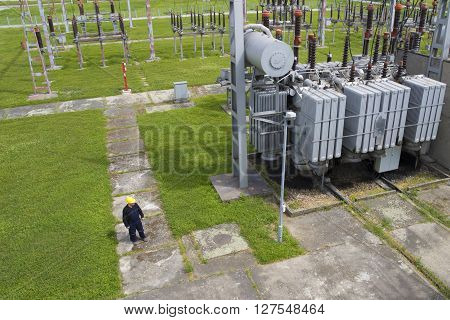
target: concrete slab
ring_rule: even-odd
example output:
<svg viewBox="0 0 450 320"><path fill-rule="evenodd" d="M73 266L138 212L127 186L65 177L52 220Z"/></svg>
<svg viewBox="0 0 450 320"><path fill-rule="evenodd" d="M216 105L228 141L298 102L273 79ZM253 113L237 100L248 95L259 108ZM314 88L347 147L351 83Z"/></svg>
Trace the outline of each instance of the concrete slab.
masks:
<svg viewBox="0 0 450 320"><path fill-rule="evenodd" d="M14 119L18 118L36 116L47 115L57 113L58 103L53 103L51 104L42 105L34 106L28 106L20 107L5 109L4 112L4 119Z"/></svg>
<svg viewBox="0 0 450 320"><path fill-rule="evenodd" d="M108 131L107 134L107 140L108 142L125 140L138 139L139 139L140 136L138 127L127 127L129 128L124 128L113 130Z"/></svg>
<svg viewBox="0 0 450 320"><path fill-rule="evenodd" d="M401 228L426 221L423 217L413 205L400 198L397 194L388 194L388 195L366 200L362 201L362 204L370 209L368 214L373 218L381 223L382 219L388 219L394 229Z"/></svg>
<svg viewBox="0 0 450 320"><path fill-rule="evenodd" d="M418 199L426 202L435 207L443 213L450 216L450 185L446 184L442 184L444 185L439 185L434 188L423 190L418 191L417 195Z"/></svg>
<svg viewBox="0 0 450 320"><path fill-rule="evenodd" d="M109 157L122 155L134 154L145 151L144 143L142 139L137 139L135 140L117 141L108 143L107 145L108 155Z"/></svg>
<svg viewBox="0 0 450 320"><path fill-rule="evenodd" d="M115 195L135 193L136 192L145 190L150 188L157 183L149 170L140 171L117 174L111 174L111 182L113 190L112 194Z"/></svg>
<svg viewBox="0 0 450 320"><path fill-rule="evenodd" d="M222 86L219 84L208 84L210 85L205 85L191 88L191 93L192 91L193 96L201 96L215 94L222 94L226 93L227 86Z"/></svg>
<svg viewBox="0 0 450 320"><path fill-rule="evenodd" d="M151 193L150 191L146 192L133 193L130 196L134 197L144 213L145 216L148 217L161 213L161 204L159 199L159 195L157 191L153 191ZM125 199L128 195L125 196L113 197L113 215L120 221L122 221L122 210L126 204Z"/></svg>
<svg viewBox="0 0 450 320"><path fill-rule="evenodd" d="M158 104L168 102L170 102L174 100L174 90L172 89L167 89L169 90L164 90L148 92L148 94L151 100L154 104Z"/></svg>
<svg viewBox="0 0 450 320"><path fill-rule="evenodd" d="M92 98L90 99L74 100L70 106L71 107L66 108L66 106L61 106L59 110L61 111L59 112L71 112L88 110L101 109L105 107L104 100L103 98Z"/></svg>
<svg viewBox="0 0 450 320"><path fill-rule="evenodd" d="M437 299L442 297L439 293L396 255L386 245L378 246L376 251L372 246L362 245L356 241L350 241L343 245L339 245L274 264L256 267L253 271L253 278L264 299L355 299Z"/></svg>
<svg viewBox="0 0 450 320"><path fill-rule="evenodd" d="M118 241L118 245L116 250L119 255L121 255L135 251L149 250L158 247L170 245L176 245L166 220L163 214L159 214L142 220L146 236L147 242L139 241L133 245L134 244L130 242L128 229L122 224L116 225L116 234Z"/></svg>
<svg viewBox="0 0 450 320"><path fill-rule="evenodd" d="M287 216L285 219L285 225L291 234L300 242L303 247L309 251L313 251L344 244L355 239L367 245L372 245L376 246L382 244L378 237L364 229L358 221L349 213L341 207L336 207L329 210L313 212L305 215L292 218Z"/></svg>
<svg viewBox="0 0 450 320"><path fill-rule="evenodd" d="M137 153L133 154L123 155L111 157L109 159L110 164L109 167L109 173L119 173L135 171L150 169L149 162L146 153Z"/></svg>
<svg viewBox="0 0 450 320"><path fill-rule="evenodd" d="M430 269L448 286L450 286L450 232L441 226L435 223L422 223L393 231L392 235L405 246L405 248L415 256L420 258L422 263Z"/></svg>
<svg viewBox="0 0 450 320"><path fill-rule="evenodd" d="M234 224L222 224L203 230L198 230L193 233L196 240L200 245L204 259L210 259L245 250L249 248L247 243L240 235L240 230L238 225Z"/></svg>
<svg viewBox="0 0 450 320"><path fill-rule="evenodd" d="M194 103L192 102L181 102L183 103L178 103L166 104L151 106L146 107L145 109L147 113L161 112L185 108L194 107Z"/></svg>
<svg viewBox="0 0 450 320"><path fill-rule="evenodd" d="M137 126L137 121L135 117L131 117L133 118L112 118L108 119L107 124L107 129L116 129L120 128L133 127Z"/></svg>
<svg viewBox="0 0 450 320"><path fill-rule="evenodd" d="M116 106L120 106L141 105L146 104L151 102L150 98L146 92L142 93L137 93L127 94L115 96L110 96L105 98L105 102L107 107Z"/></svg>
<svg viewBox="0 0 450 320"><path fill-rule="evenodd" d="M186 250L186 254L193 267L193 271L194 277L199 278L210 277L208 276L243 270L253 267L257 265L257 261L249 250L242 251L206 260L201 259L202 256L201 249L194 244L195 239L191 236L183 236L182 240Z"/></svg>
<svg viewBox="0 0 450 320"><path fill-rule="evenodd" d="M119 117L120 118L129 117L133 117L137 116L135 110L131 107L124 107L116 106L114 107L105 109L104 114L106 117L111 118Z"/></svg>
<svg viewBox="0 0 450 320"><path fill-rule="evenodd" d="M156 250L152 250L137 254L124 256L121 257L119 263L123 281L123 289L125 294L131 294L156 289L175 284L187 279L186 275L183 268L182 257L179 251L178 247L174 247Z"/></svg>
<svg viewBox="0 0 450 320"><path fill-rule="evenodd" d="M268 185L264 179L255 171L249 171L248 179L248 183L249 187L246 189L240 189L238 179L231 174L224 174L210 177L211 182L219 195L222 201L228 201L232 200L237 199L243 196L264 195L271 194L273 191Z"/></svg>
<svg viewBox="0 0 450 320"><path fill-rule="evenodd" d="M243 271L240 271L211 277L195 281L184 282L177 286L167 287L146 292L135 296L127 297L127 299L140 300L140 299L151 300L163 299L166 300L228 300L254 300L258 299L257 294L251 283Z"/></svg>

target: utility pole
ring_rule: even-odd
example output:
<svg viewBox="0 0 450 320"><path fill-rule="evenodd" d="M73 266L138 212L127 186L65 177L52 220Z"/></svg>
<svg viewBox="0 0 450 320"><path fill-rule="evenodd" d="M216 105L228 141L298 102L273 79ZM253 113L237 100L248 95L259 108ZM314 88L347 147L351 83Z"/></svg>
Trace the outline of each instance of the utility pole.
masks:
<svg viewBox="0 0 450 320"><path fill-rule="evenodd" d="M127 0L127 4L129 17L129 27L132 28L133 28L132 15L130 0Z"/></svg>
<svg viewBox="0 0 450 320"><path fill-rule="evenodd" d="M245 65L244 42L244 15L243 0L230 0L229 25L231 72L231 93L232 97L231 101L232 113L232 168L233 176L238 178L239 182L239 187L242 189L248 188L248 172L247 149L246 107L245 80Z"/></svg>
<svg viewBox="0 0 450 320"><path fill-rule="evenodd" d="M146 0L146 10L147 18L148 30L148 34L150 49L150 56L147 62L155 61L160 59L155 56L154 42L153 30L152 19L150 3L150 0Z"/></svg>

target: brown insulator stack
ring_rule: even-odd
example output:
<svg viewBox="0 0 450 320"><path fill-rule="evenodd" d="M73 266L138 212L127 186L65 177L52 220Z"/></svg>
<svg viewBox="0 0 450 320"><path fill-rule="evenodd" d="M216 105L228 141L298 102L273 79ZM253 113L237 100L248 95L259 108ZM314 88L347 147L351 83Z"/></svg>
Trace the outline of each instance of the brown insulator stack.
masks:
<svg viewBox="0 0 450 320"><path fill-rule="evenodd" d="M316 59L316 38L314 34L310 34L309 36L308 34L308 60L310 67L310 69L315 69Z"/></svg>
<svg viewBox="0 0 450 320"><path fill-rule="evenodd" d="M373 20L374 8L372 4L370 3L367 8L368 12L367 18L366 29L364 36L363 45L363 53L362 51L363 56L367 56L368 55L369 43L372 33Z"/></svg>
<svg viewBox="0 0 450 320"><path fill-rule="evenodd" d="M82 0L78 0L77 6L78 4L80 16L84 16L85 14L84 8L84 4L83 4Z"/></svg>
<svg viewBox="0 0 450 320"><path fill-rule="evenodd" d="M403 61L400 61L398 66L397 73L395 77L395 79L399 79L402 76L404 68L403 67Z"/></svg>
<svg viewBox="0 0 450 320"><path fill-rule="evenodd" d="M395 7L393 29L391 33L390 51L391 55L395 51L399 29L400 23L400 18L403 7L402 3L397 3Z"/></svg>
<svg viewBox="0 0 450 320"><path fill-rule="evenodd" d="M348 33L347 34L345 39L344 48L342 62L342 67L347 67L348 63L349 48L350 44L350 37Z"/></svg>
<svg viewBox="0 0 450 320"><path fill-rule="evenodd" d="M349 82L354 82L356 75L356 67L354 63L353 63L351 67L350 73Z"/></svg>
<svg viewBox="0 0 450 320"><path fill-rule="evenodd" d="M282 30L280 29L276 29L275 34L275 38L280 41L282 41L283 37Z"/></svg>
<svg viewBox="0 0 450 320"><path fill-rule="evenodd" d="M42 38L42 37L39 27L35 26L37 27L34 27L34 31L38 45L38 46L40 50L41 51L45 50L44 49Z"/></svg>
<svg viewBox="0 0 450 320"><path fill-rule="evenodd" d="M296 9L294 13L295 18L294 39L293 49L294 53L294 62L293 69L295 69L295 67L299 60L298 61L298 56L299 48L301 44L301 26L302 10L298 9Z"/></svg>
<svg viewBox="0 0 450 320"><path fill-rule="evenodd" d="M50 14L47 18L49 29L50 33L54 34L55 32L52 16Z"/></svg>
<svg viewBox="0 0 450 320"><path fill-rule="evenodd" d="M94 1L94 6L96 15L99 15L100 13L99 6L97 1Z"/></svg>
<svg viewBox="0 0 450 320"><path fill-rule="evenodd" d="M119 25L122 35L125 35L125 29L123 19L120 13L119 14Z"/></svg>
<svg viewBox="0 0 450 320"><path fill-rule="evenodd" d="M78 28L77 21L75 15L73 15L72 22L72 26L73 34L74 38L77 38L78 32Z"/></svg>
<svg viewBox="0 0 450 320"><path fill-rule="evenodd" d="M405 72L406 72L407 64L408 55L409 51L409 42L407 38L406 41L404 43L404 50L402 60L402 65Z"/></svg>
<svg viewBox="0 0 450 320"><path fill-rule="evenodd" d="M382 53L382 57L386 57L388 53L389 41L389 32L385 32L383 35Z"/></svg>
<svg viewBox="0 0 450 320"><path fill-rule="evenodd" d="M388 68L388 61L384 61L382 72L382 78L387 78Z"/></svg>
<svg viewBox="0 0 450 320"><path fill-rule="evenodd" d="M426 4L422 3L420 7L420 12L419 25L417 31L418 33L422 34L424 31L424 27L425 25L428 8Z"/></svg>
<svg viewBox="0 0 450 320"><path fill-rule="evenodd" d="M269 28L270 24L269 19L270 15L269 11L265 10L263 10L262 15L262 21L263 25L267 28Z"/></svg>
<svg viewBox="0 0 450 320"><path fill-rule="evenodd" d="M366 74L366 80L371 80L372 78L372 63L369 62L367 67Z"/></svg>
<svg viewBox="0 0 450 320"><path fill-rule="evenodd" d="M374 65L376 65L378 61L379 54L380 38L381 38L379 32L376 36L375 41L373 54L372 63Z"/></svg>
<svg viewBox="0 0 450 320"><path fill-rule="evenodd" d="M116 13L115 12L115 8L114 1L112 0L110 0L110 9L112 14Z"/></svg>

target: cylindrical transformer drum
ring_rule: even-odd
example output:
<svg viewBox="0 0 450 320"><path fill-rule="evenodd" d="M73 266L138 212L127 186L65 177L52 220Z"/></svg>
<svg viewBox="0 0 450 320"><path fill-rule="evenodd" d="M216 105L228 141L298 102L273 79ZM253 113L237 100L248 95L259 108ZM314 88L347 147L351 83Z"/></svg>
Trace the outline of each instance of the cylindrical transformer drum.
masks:
<svg viewBox="0 0 450 320"><path fill-rule="evenodd" d="M294 55L290 46L283 42L270 37L262 32L252 31L247 31L244 37L246 63L253 66L266 75L273 77L280 77L286 74L291 70L294 60Z"/></svg>

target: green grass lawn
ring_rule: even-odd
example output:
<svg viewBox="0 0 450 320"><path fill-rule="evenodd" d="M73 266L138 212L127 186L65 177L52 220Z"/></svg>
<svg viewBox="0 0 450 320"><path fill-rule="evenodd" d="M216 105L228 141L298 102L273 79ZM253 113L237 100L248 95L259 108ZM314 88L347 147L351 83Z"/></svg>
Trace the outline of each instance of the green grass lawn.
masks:
<svg viewBox="0 0 450 320"><path fill-rule="evenodd" d="M195 108L139 116L138 122L156 176L159 182L162 204L174 236L178 238L195 230L207 228L214 225L234 222L240 225L242 235L246 238L259 262L266 263L295 256L305 252L285 230L283 243L279 244L275 239L277 216L277 207L260 197L246 197L227 203L222 202L210 182L209 177L230 171L231 143L231 119L219 106L225 101L224 95L202 97L195 100Z"/></svg>
<svg viewBox="0 0 450 320"><path fill-rule="evenodd" d="M105 120L99 110L6 121L0 123L0 261L0 299L110 299L119 297L121 288L118 267L118 258L115 251L116 243L114 228L115 221L111 213L110 183L108 178L105 142Z"/></svg>

